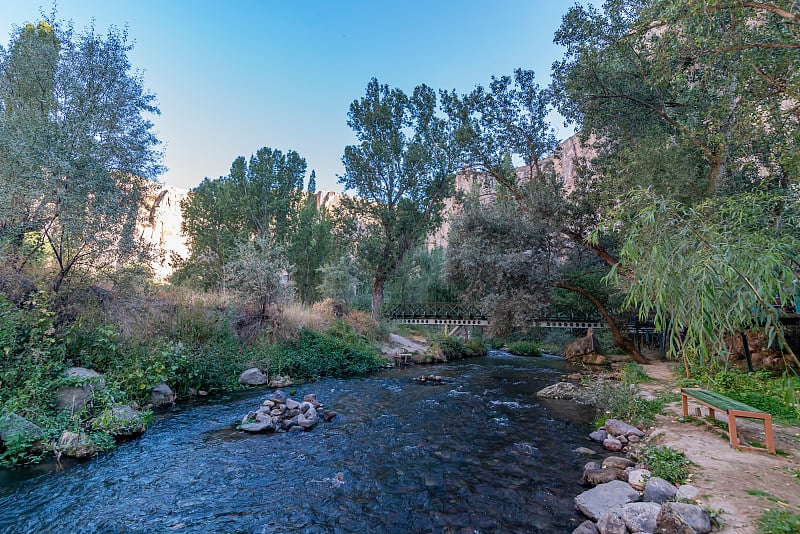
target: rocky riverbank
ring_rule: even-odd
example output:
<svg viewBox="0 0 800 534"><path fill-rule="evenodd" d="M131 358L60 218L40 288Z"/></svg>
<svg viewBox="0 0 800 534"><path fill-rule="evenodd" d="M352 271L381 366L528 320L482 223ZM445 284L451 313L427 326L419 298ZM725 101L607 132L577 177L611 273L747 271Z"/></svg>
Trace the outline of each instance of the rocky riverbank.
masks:
<svg viewBox="0 0 800 534"><path fill-rule="evenodd" d="M717 426L705 424L699 419L687 421L681 417L680 401L667 403L663 415L656 415L654 424L640 430L644 435L639 442L675 449L683 453L692 464L691 486L697 488L698 496L689 498L691 503L713 513L720 525L711 527L716 531L726 534L755 534L757 520L766 508L775 506L778 501L787 509L800 510L800 479L796 476L800 469L800 428L774 424L776 445L781 454L777 455L736 450L731 448L727 439ZM642 367L652 381L640 384L631 394L651 398L655 395L679 392L671 364L657 361ZM596 375L571 376L572 381L552 385L539 393L553 398L574 399L581 397L596 386L598 380L608 380L604 373ZM587 477L593 477L597 486L616 480L618 473L597 475L596 465L591 465ZM751 433L757 440L760 425L743 422L738 431ZM643 507L643 490L636 490L639 497L628 505L637 504L632 510ZM628 456L634 446L622 443L622 449L614 455ZM616 518L609 518L607 527L617 524L618 530L606 530L610 532L624 532ZM628 476L619 475L619 482L632 488ZM716 413L719 422L728 423L725 414ZM578 532L602 532L596 523L592 529ZM676 498L686 498L685 493L677 494L682 488L676 488ZM581 384L575 383L579 377Z"/></svg>

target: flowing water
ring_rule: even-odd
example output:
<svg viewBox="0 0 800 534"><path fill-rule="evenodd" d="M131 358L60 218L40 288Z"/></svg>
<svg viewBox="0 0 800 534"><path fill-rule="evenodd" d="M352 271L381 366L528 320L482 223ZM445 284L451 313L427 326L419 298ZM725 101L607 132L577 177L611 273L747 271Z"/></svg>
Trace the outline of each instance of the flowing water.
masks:
<svg viewBox="0 0 800 534"><path fill-rule="evenodd" d="M183 406L157 417L144 435L90 461L72 464L58 473L50 465L24 471L0 471L0 532L403 532L569 532L582 520L574 510L574 497L582 490L578 482L585 458L571 451L579 446L587 446L590 412L570 402L536 399L537 390L556 380L564 362L553 358L524 358L493 351L486 357L428 367L413 366L353 379L326 379L296 387L294 399L313 392L326 407L338 412L338 417L305 433L248 435L234 430L235 423L269 394L268 390L250 391ZM422 373L442 375L444 383L435 385L411 380Z"/></svg>

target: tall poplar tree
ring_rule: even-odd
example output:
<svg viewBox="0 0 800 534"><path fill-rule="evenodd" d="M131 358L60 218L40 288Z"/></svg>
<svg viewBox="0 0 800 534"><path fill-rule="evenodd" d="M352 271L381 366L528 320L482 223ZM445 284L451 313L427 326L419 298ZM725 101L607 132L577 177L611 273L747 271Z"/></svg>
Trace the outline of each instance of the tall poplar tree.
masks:
<svg viewBox="0 0 800 534"><path fill-rule="evenodd" d="M351 104L347 122L356 134L358 144L346 147L342 160L346 173L338 179L346 190L354 190L356 197L344 197L343 206L360 221L362 231L358 238L358 257L361 264L372 275L372 315L376 320L380 317L386 282L394 276L405 255L415 247L429 232L440 224L444 200L452 194L456 159L452 149L452 137L446 121L437 116L437 97L432 89L424 85L416 87L411 97L398 88L391 89L373 78L366 87L366 95Z"/></svg>

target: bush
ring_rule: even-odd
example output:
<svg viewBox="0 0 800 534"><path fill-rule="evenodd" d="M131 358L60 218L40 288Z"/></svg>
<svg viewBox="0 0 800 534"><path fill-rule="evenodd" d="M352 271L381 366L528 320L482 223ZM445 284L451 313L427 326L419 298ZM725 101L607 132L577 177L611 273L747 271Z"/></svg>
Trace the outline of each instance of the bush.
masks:
<svg viewBox="0 0 800 534"><path fill-rule="evenodd" d="M269 348L270 373L288 375L295 379L304 380L327 376L342 377L362 374L379 369L382 363L375 349L348 324L340 320L334 322L324 333L302 328L298 339L284 342Z"/></svg>
<svg viewBox="0 0 800 534"><path fill-rule="evenodd" d="M653 400L647 400L635 395L628 384L611 381L599 381L588 390L582 401L595 406L603 412L605 418L620 419L634 425L647 425L654 422L656 414L661 413L665 403L664 398L657 398Z"/></svg>
<svg viewBox="0 0 800 534"><path fill-rule="evenodd" d="M525 356L541 356L541 349L538 343L532 340L521 340L519 341L510 342L507 347L509 352L516 355Z"/></svg>
<svg viewBox="0 0 800 534"><path fill-rule="evenodd" d="M652 473L652 475L666 480L673 484L679 485L685 483L689 476L691 463L683 452L667 447L650 446L646 445L639 448L637 455L641 463L645 464Z"/></svg>
<svg viewBox="0 0 800 534"><path fill-rule="evenodd" d="M651 378L646 373L639 363L635 362L628 362L623 365L621 369L621 381L625 384L636 384L650 382Z"/></svg>

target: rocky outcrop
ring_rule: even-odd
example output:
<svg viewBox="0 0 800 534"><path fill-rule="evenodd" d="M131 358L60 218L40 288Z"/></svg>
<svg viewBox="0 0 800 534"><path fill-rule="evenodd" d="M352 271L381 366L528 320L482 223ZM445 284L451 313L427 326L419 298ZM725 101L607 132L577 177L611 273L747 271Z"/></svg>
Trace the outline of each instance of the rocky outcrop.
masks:
<svg viewBox="0 0 800 534"><path fill-rule="evenodd" d="M89 436L84 433L77 433L69 431L64 431L57 442L56 448L58 452L67 456L78 459L84 459L94 456L98 451L96 446Z"/></svg>
<svg viewBox="0 0 800 534"><path fill-rule="evenodd" d="M323 409L322 404L317 401L316 395L312 394L306 395L302 401L297 401L286 396L281 390L277 390L271 396L267 398L257 410L250 412L244 416L238 428L246 432L255 433L307 431L314 427L320 420L329 421L336 416L335 412Z"/></svg>
<svg viewBox="0 0 800 534"><path fill-rule="evenodd" d="M594 365L603 364L607 362L606 358L600 352L600 343L594 335L592 328L589 328L585 336L574 341L565 347L565 357L568 362L574 364L587 364Z"/></svg>
<svg viewBox="0 0 800 534"><path fill-rule="evenodd" d="M582 397L583 389L579 386L570 382L559 382L544 388L536 393L537 397L556 399L561 399L570 400Z"/></svg>

